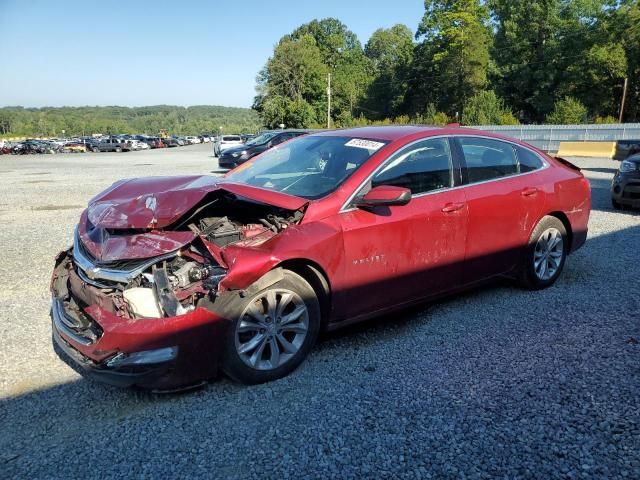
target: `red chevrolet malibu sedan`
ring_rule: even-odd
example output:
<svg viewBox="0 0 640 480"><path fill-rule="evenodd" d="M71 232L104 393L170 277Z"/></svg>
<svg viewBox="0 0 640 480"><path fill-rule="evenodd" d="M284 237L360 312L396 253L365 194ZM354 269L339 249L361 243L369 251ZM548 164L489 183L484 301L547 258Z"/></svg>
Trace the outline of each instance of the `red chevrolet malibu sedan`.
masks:
<svg viewBox="0 0 640 480"><path fill-rule="evenodd" d="M578 168L521 142L476 130L405 126L337 130L313 134L284 143L233 170L226 177L192 176L139 178L119 181L90 201L76 228L73 247L57 256L51 287L54 348L65 361L84 374L111 384L166 390L186 388L215 377L220 370L237 381L252 384L281 378L296 368L310 352L321 329L333 329L474 286L499 277L510 277L531 291L551 286L559 277L568 255L585 243L590 207L590 186Z"/></svg>

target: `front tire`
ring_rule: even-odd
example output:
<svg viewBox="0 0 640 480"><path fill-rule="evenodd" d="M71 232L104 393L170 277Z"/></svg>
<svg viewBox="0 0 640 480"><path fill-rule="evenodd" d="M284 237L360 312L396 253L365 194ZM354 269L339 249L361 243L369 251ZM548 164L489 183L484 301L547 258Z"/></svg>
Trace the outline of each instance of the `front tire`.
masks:
<svg viewBox="0 0 640 480"><path fill-rule="evenodd" d="M297 368L310 352L317 338L321 322L320 308L316 293L304 278L288 270L283 270L283 279L239 301L235 307L237 315L228 329L225 340L225 349L223 361L223 371L234 380L246 384L259 384L282 378Z"/></svg>
<svg viewBox="0 0 640 480"><path fill-rule="evenodd" d="M622 205L618 202L615 200L613 199L611 200L612 206L615 210L620 210L622 209Z"/></svg>
<svg viewBox="0 0 640 480"><path fill-rule="evenodd" d="M559 278L565 263L569 245L566 228L558 218L550 216L544 216L535 228L525 249L521 266L519 282L523 287L532 290L539 290L549 287Z"/></svg>

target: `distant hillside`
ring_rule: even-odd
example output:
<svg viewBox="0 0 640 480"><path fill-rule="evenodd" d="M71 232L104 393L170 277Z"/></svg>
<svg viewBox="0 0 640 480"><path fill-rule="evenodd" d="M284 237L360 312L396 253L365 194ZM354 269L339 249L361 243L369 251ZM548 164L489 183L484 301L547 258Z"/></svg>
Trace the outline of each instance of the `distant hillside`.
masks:
<svg viewBox="0 0 640 480"><path fill-rule="evenodd" d="M139 133L156 134L162 129L166 129L171 134L194 134L219 132L221 126L223 132L234 133L255 132L260 126L260 121L256 112L252 109L217 106L199 106L185 107L165 105L143 107L124 107L116 106L94 107L50 107L36 108L8 107L0 108L0 136L6 137L39 136L48 137L78 135L89 135L95 133Z"/></svg>

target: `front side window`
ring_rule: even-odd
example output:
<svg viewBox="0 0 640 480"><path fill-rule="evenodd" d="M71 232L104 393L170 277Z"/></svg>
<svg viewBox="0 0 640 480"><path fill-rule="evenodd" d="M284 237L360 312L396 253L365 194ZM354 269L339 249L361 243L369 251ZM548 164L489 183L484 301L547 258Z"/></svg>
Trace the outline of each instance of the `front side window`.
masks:
<svg viewBox="0 0 640 480"><path fill-rule="evenodd" d="M246 145L250 146L255 145L261 145L266 143L276 135L277 135L277 132L266 132L246 142Z"/></svg>
<svg viewBox="0 0 640 480"><path fill-rule="evenodd" d="M394 155L387 165L372 178L372 187L383 185L397 186L407 188L415 195L452 186L452 167L451 154L447 138L437 138L421 141Z"/></svg>
<svg viewBox="0 0 640 480"><path fill-rule="evenodd" d="M321 135L323 136L302 136L284 144L266 151L259 156L239 166L225 178L229 181L256 186L310 199L315 199L323 197L334 191L377 151L385 145L384 141Z"/></svg>
<svg viewBox="0 0 640 480"><path fill-rule="evenodd" d="M459 141L463 152L468 174L468 179L469 183L473 183L490 180L512 175L518 173L518 167L514 149L512 145L498 140L478 137L460 137Z"/></svg>

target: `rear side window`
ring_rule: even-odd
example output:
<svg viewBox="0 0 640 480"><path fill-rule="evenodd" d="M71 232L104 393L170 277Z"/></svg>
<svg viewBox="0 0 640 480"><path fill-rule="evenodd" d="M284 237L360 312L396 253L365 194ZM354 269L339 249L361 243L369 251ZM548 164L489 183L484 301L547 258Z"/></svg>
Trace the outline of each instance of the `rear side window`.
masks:
<svg viewBox="0 0 640 480"><path fill-rule="evenodd" d="M468 174L469 183L475 183L513 175L519 172L514 149L511 144L497 140L477 137L463 137L458 140L463 151Z"/></svg>
<svg viewBox="0 0 640 480"><path fill-rule="evenodd" d="M517 154L518 160L520 167L520 172L524 173L536 170L542 168L543 164L539 156L533 152L525 148L518 146L515 147Z"/></svg>
<svg viewBox="0 0 640 480"><path fill-rule="evenodd" d="M438 138L421 141L396 154L391 160L372 180L372 187L383 185L389 185L402 187L410 189L413 195L450 187L452 183L452 171L451 157L448 140L444 138Z"/></svg>
<svg viewBox="0 0 640 480"><path fill-rule="evenodd" d="M284 141L288 140L287 136L283 134L283 135L278 136L271 141L272 145L272 146L279 145L279 144L284 142Z"/></svg>
<svg viewBox="0 0 640 480"><path fill-rule="evenodd" d="M237 136L225 136L224 138L223 136L223 141L241 141L241 138Z"/></svg>

